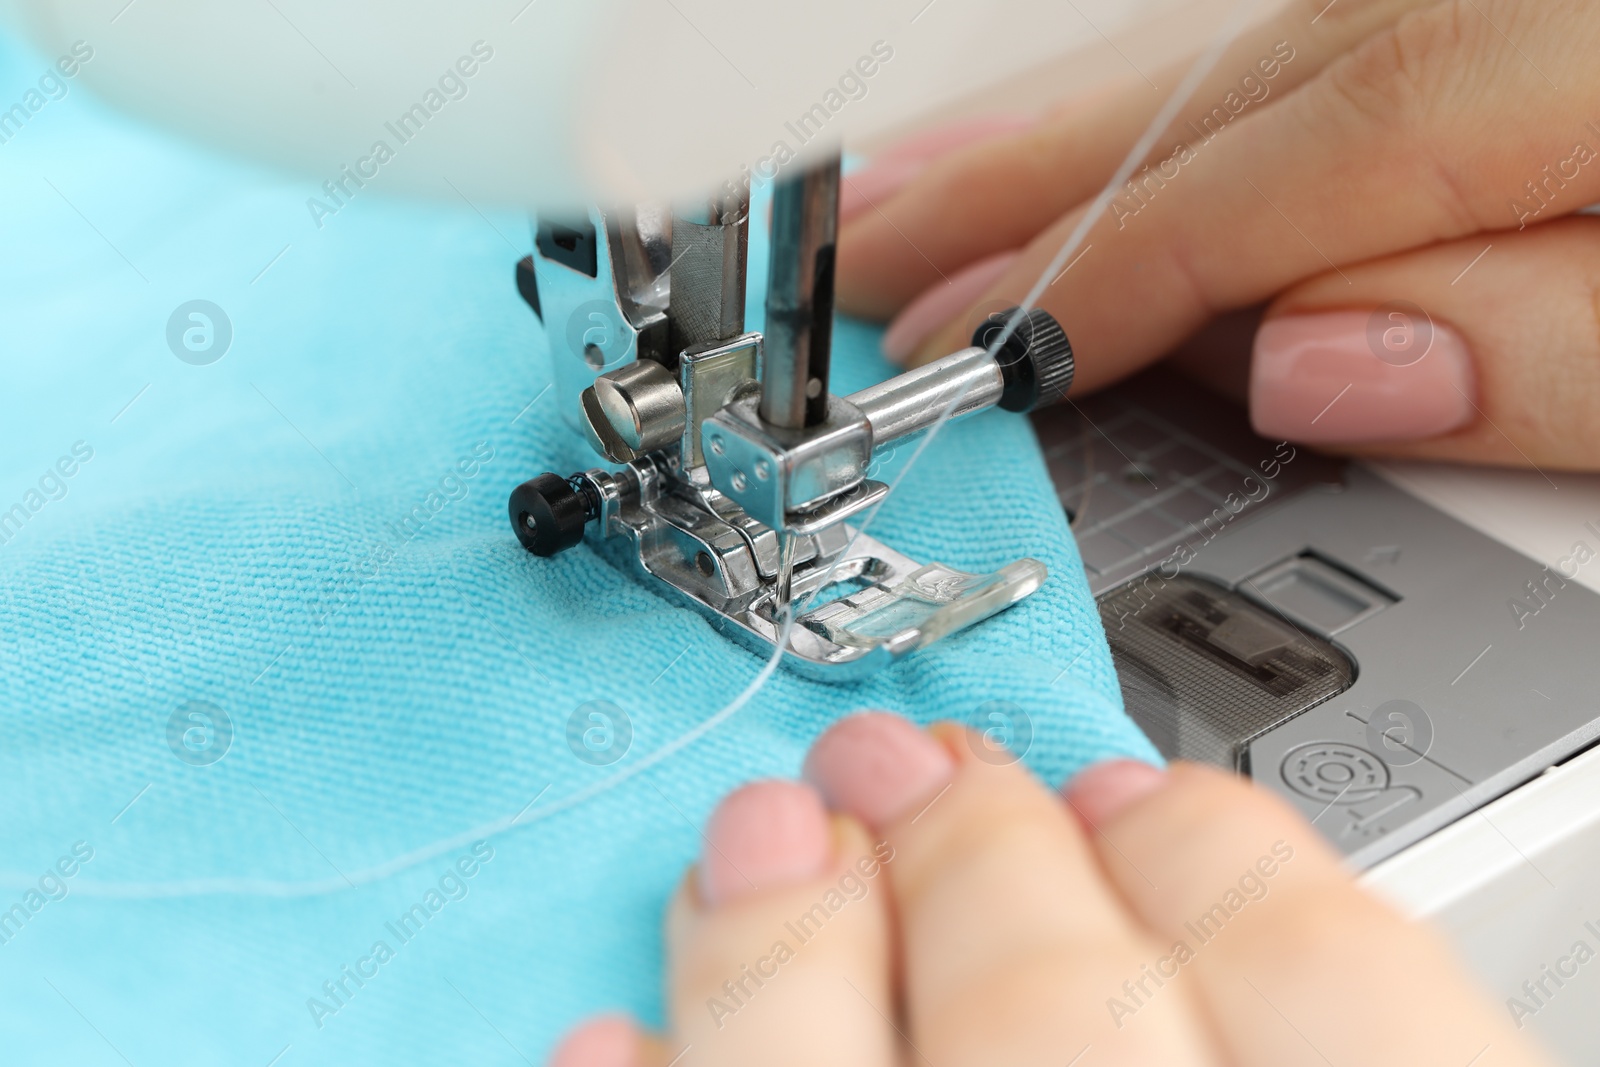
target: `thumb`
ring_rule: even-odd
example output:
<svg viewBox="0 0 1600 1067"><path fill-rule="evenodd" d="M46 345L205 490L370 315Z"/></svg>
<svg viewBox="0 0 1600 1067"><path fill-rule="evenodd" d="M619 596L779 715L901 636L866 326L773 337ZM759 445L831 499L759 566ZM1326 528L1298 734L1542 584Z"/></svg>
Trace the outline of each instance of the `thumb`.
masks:
<svg viewBox="0 0 1600 1067"><path fill-rule="evenodd" d="M1249 391L1252 422L1260 434L1352 454L1442 459L1541 469L1600 469L1600 220L1578 216L1519 231L1490 234L1360 264L1301 283L1275 300L1255 338Z"/></svg>

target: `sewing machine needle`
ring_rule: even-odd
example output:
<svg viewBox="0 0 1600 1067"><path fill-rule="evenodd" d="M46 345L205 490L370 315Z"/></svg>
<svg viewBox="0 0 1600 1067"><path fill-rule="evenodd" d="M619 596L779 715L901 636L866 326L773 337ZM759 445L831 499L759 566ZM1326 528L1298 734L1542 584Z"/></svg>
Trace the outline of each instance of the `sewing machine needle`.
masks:
<svg viewBox="0 0 1600 1067"><path fill-rule="evenodd" d="M780 532L780 549L775 596L775 606L774 619L781 627L785 616L790 609L792 596L791 583L795 550L795 536L786 532Z"/></svg>

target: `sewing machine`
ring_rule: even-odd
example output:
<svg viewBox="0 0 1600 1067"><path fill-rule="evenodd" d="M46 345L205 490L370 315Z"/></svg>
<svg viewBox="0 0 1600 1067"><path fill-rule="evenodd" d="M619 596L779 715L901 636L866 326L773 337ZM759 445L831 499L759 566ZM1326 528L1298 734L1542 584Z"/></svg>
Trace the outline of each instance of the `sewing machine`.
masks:
<svg viewBox="0 0 1600 1067"><path fill-rule="evenodd" d="M1070 348L1056 323L1007 315L939 364L845 398L827 392L827 257L835 162L804 145L778 189L767 335L743 331L746 201L739 186L705 198L742 161L754 160L879 38L904 40L886 73L829 117L826 143L881 137L929 112L949 116L978 88L1047 61L1092 83L1124 68L1076 12L1121 41L1116 22L1158 5L1003 3L877 13L841 0L713 18L666 4L344 6L318 11L173 2L102 8L90 0L0 3L54 56L84 38L96 51L78 78L197 137L325 177L341 174L388 124L459 69L462 102L451 95L382 170L381 186L470 202L520 202L538 213L536 252L519 270L519 287L553 335L561 412L609 465L530 479L512 499L514 534L534 552L558 551L581 538L769 654L781 641L793 666L842 678L876 667L1023 598L1046 576L1026 559L987 576L919 564L852 530L882 496L869 464L875 447L985 406L1025 410L1070 385ZM1377 888L1443 925L1500 995L1511 996L1583 935L1600 890L1600 673L1591 647L1600 627L1600 582L1567 566L1575 541L1600 550L1600 484L1594 477L1541 476L1332 461L1253 437L1241 412L1180 402L1158 375L1032 415L1072 522L1133 716L1167 754L1210 761L1248 775L1301 809ZM1576 991L1542 1005L1528 1025L1577 1061L1590 1054L1598 1031ZM1152 66L1211 34L1222 4L1168 20L1167 42L1125 49ZM678 213L577 211L575 203L691 203L703 208ZM741 59L762 55L759 93ZM667 55L695 76L661 77ZM1031 371L1038 397L1017 385Z"/></svg>
<svg viewBox="0 0 1600 1067"><path fill-rule="evenodd" d="M868 475L877 450L953 418L992 407L1023 413L1061 400L1072 383L1072 348L1058 323L1043 311L1000 313L978 327L972 346L844 398L828 392L840 162L836 156L779 180L774 189L766 335L745 331L749 187L741 182L692 213L647 207L572 219L538 217L536 251L518 265L518 289L546 326L561 412L615 470L596 468L566 477L546 472L516 487L508 501L512 528L529 552L548 557L578 544L586 532L600 551L710 617L719 630L767 653L780 646L787 665L829 681L857 678L1008 607L1041 587L1045 565L1024 558L983 576L914 561L849 523L873 513L890 488Z"/></svg>

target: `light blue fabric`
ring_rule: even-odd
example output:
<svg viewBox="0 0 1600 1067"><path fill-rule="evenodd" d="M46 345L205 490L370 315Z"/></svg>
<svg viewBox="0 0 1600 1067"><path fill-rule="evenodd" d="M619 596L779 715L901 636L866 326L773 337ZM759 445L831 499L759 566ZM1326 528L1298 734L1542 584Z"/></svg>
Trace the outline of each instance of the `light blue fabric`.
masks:
<svg viewBox="0 0 1600 1067"><path fill-rule="evenodd" d="M725 790L752 777L794 774L808 742L839 716L865 705L986 725L996 699L1027 711L1034 727L1028 762L1051 780L1108 754L1156 757L1122 713L1112 668L1068 533L1025 419L994 413L948 428L897 491L873 532L913 554L979 570L1029 553L1050 565L1046 589L1011 612L855 688L824 687L780 672L742 710L665 760L601 789L721 709L755 678L764 663L581 548L549 562L528 557L510 536L504 500L517 481L590 461L556 417L538 326L512 288L512 266L531 241L518 214L394 201L370 187L318 229L305 206L315 183L215 157L114 114L75 85L0 146L0 512L21 504L26 522L0 528L0 1031L6 1064L283 1064L538 1062L565 1026L592 1010L618 1008L659 1019L660 909L700 842L696 829ZM208 366L179 361L166 341L168 315L195 298L223 307L234 334L224 357ZM568 742L568 718L597 699L626 711L632 747L609 767L581 761ZM195 700L223 709L236 733L212 765L169 741L169 721ZM849 391L885 374L873 329L847 322L838 329L837 387ZM22 99L51 61L0 39L0 108ZM418 903L428 918L407 941L391 925ZM473 828L500 826L473 857ZM370 973L358 987L342 966Z"/></svg>

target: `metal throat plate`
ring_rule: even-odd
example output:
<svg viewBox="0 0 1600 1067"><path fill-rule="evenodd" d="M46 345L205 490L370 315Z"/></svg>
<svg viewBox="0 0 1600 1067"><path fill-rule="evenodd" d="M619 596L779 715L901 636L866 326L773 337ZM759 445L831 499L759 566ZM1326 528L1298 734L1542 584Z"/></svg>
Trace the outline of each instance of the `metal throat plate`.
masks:
<svg viewBox="0 0 1600 1067"><path fill-rule="evenodd" d="M1600 737L1600 658L1592 653L1600 625L1600 596L1412 496L1360 464L1340 462L1254 436L1242 410L1167 372L1153 372L1069 407L1034 415L1061 501L1072 517L1091 588L1097 595L1130 712L1167 756L1206 760L1245 773L1304 812L1357 867L1370 866L1570 757ZM1574 530L1574 537L1600 547L1600 530Z"/></svg>

